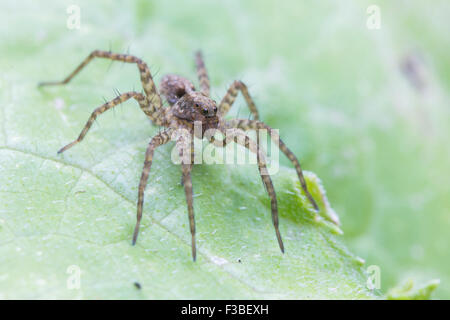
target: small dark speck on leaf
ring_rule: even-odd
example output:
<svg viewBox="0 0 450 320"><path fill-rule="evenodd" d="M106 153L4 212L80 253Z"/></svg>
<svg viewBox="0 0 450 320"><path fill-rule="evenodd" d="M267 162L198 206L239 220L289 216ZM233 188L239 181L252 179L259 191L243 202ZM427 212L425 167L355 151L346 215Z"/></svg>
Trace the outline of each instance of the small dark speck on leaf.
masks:
<svg viewBox="0 0 450 320"><path fill-rule="evenodd" d="M138 289L140 290L141 288L141 284L138 282L134 282L134 286Z"/></svg>

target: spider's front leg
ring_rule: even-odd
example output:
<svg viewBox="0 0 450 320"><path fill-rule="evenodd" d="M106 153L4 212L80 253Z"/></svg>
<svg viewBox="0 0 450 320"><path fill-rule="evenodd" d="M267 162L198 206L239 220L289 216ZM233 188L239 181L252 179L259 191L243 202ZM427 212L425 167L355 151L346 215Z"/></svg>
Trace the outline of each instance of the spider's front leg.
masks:
<svg viewBox="0 0 450 320"><path fill-rule="evenodd" d="M171 140L173 129L167 129L152 138L148 146L146 151L144 164L142 173L139 185L138 193L137 210L137 220L133 236L132 244L135 245L138 236L143 209L144 197L144 193L152 163L154 152L156 148L167 143Z"/></svg>
<svg viewBox="0 0 450 320"><path fill-rule="evenodd" d="M260 146L248 136L247 136L243 130L239 129L229 129L225 131L221 130L225 137L222 141L218 141L211 137L210 140L215 146L223 147L231 141L241 145L257 155L257 162L260 175L271 201L271 208L272 220L275 230L280 249L284 254L284 247L279 228L279 222L277 201L276 194L274 187L266 166L266 162L264 152L258 147Z"/></svg>
<svg viewBox="0 0 450 320"><path fill-rule="evenodd" d="M187 163L190 167L189 171L190 170L191 171L195 161L195 151L194 138L192 137L190 145L190 161L191 162ZM184 177L182 173L180 184L183 186L184 186Z"/></svg>
<svg viewBox="0 0 450 320"><path fill-rule="evenodd" d="M197 260L196 259L196 247L195 232L196 234L195 225L195 219L193 205L193 191L191 175L192 166L191 162L192 152L187 152L191 148L194 137L186 135L181 135L177 141L177 146L182 164L182 183L184 187L188 210L190 228L191 238L191 246L193 261Z"/></svg>
<svg viewBox="0 0 450 320"><path fill-rule="evenodd" d="M193 190L191 176L191 172L192 166L188 164L182 164L183 180L183 184L185 191L185 193L188 209L189 220L191 236L191 246L193 261L197 260L196 259L196 247L195 232L196 234L195 225L195 220L193 206Z"/></svg>
<svg viewBox="0 0 450 320"><path fill-rule="evenodd" d="M279 137L278 133L263 122L255 120L239 119L233 119L226 122L225 127L228 128L236 128L244 130L258 130L262 129L267 130L272 140L277 144L279 148L293 164L295 168L300 182L303 190L308 199L313 206L316 211L320 210L316 202L308 190L306 182L299 162L293 152L289 150L289 149Z"/></svg>
<svg viewBox="0 0 450 320"><path fill-rule="evenodd" d="M38 86L61 85L67 84L76 75L91 61L95 58L101 58L128 63L133 63L137 64L140 74L141 81L146 97L145 103L140 104L141 108L144 112L155 124L160 125L162 120L158 111L160 111L162 107L162 101L154 83L151 73L146 63L133 55L113 53L108 51L95 50L70 74L66 78L61 81L49 82L42 82L38 84Z"/></svg>

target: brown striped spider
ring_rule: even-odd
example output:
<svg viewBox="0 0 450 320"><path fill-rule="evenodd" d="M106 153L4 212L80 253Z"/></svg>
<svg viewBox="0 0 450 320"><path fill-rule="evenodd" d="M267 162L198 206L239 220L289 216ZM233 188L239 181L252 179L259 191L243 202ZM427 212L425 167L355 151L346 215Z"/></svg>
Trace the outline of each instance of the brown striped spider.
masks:
<svg viewBox="0 0 450 320"><path fill-rule="evenodd" d="M155 125L164 127L165 130L152 137L146 151L144 164L138 190L137 213L137 220L133 236L132 245L136 243L143 211L144 193L153 159L154 152L156 148L169 142L176 131L182 129L191 135L180 135L176 139L176 146L182 162L182 183L184 187L187 203L191 235L192 257L196 261L195 226L191 173L193 162L193 135L201 139L205 137L218 146L222 146L231 141L242 145L257 155L257 162L261 177L271 201L272 220L280 248L284 254L284 247L279 228L277 201L276 194L270 177L267 173L264 153L259 147L259 137L254 141L244 131L266 129L271 138L294 165L303 190L316 211L318 206L309 192L298 160L271 128L259 120L259 114L245 84L240 81L234 81L217 107L215 100L210 99L210 85L208 76L201 53L197 52L195 57L198 77L200 85L200 91L196 90L192 82L187 79L177 75L171 74L164 76L161 81L159 94L147 64L140 59L132 55L114 53L96 50L91 53L73 72L62 81L58 82L43 82L38 86L66 84L92 60L97 57L118 61L137 64L143 88L143 93L133 91L121 94L112 100L94 110L77 139L60 149L57 153L61 153L82 141L95 120L99 115L132 98L138 102L141 109L151 120ZM238 91L241 92L253 116L253 120L241 119L225 120L224 118L237 97ZM205 131L217 130L225 136L224 141L215 140L214 136L206 136ZM201 131L194 130L194 123L199 123L203 126ZM169 106L164 108L160 93L167 101Z"/></svg>

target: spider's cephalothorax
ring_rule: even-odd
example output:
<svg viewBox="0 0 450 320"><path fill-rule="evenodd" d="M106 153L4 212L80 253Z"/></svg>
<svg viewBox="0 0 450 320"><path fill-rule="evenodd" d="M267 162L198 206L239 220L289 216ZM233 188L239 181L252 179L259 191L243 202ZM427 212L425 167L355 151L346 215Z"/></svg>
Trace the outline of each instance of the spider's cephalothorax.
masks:
<svg viewBox="0 0 450 320"><path fill-rule="evenodd" d="M176 118L179 119L188 121L189 123L196 122L201 122L203 131L217 128L219 121L217 114L217 107L215 101L211 99L201 92L194 92L196 91L187 93L180 98L173 106L171 111Z"/></svg>
<svg viewBox="0 0 450 320"><path fill-rule="evenodd" d="M164 96L171 106L171 108L167 109L165 118L169 126L174 122L172 126L178 126L182 125L192 131L194 122L200 122L202 126L202 134L209 129L217 129L219 122L219 118L217 114L218 109L215 101L210 98L207 94L201 91L196 91L194 85L188 80L178 75L168 74L161 79L160 92ZM197 137L202 139L202 136Z"/></svg>
<svg viewBox="0 0 450 320"><path fill-rule="evenodd" d="M132 244L136 243L143 211L144 193L152 162L154 152L156 148L169 142L174 132L178 129L186 129L190 136L178 135L176 141L176 146L181 157L190 147L189 154L193 155L192 133L196 133L198 138L202 138L206 130L211 129L219 130L225 137L223 143L218 145L222 147L230 140L240 144L257 154L258 167L263 182L271 200L271 208L272 218L281 252L285 251L279 228L277 198L270 176L266 174L267 170L264 153L259 147L259 140L254 141L244 131L263 129L267 130L272 139L294 165L303 190L314 208L318 211L318 206L308 190L299 162L295 156L272 129L259 120L259 114L245 84L240 81L234 81L221 101L218 106L209 96L210 88L209 80L201 53L196 53L196 64L200 87L200 91L196 90L192 82L180 76L171 74L162 77L159 93L156 87L147 64L135 56L96 50L91 53L70 75L60 82L44 82L39 86L66 84L87 64L96 57L136 64L138 68L143 88L143 93L133 91L121 94L114 99L106 103L94 110L77 139L60 149L57 153L61 153L83 140L96 118L102 113L131 98L135 99L143 111L152 121L156 125L165 127L165 130L159 133L151 139L146 151L144 165L139 185L137 208L137 219ZM196 260L195 223L193 205L193 194L191 176L193 157L191 161L182 161L182 183L184 187L187 203L191 235L192 257ZM236 98L239 90L242 94L253 116L253 120L241 119L223 120ZM198 134L194 129L194 123L201 123L202 131ZM170 107L164 107L160 94L164 96ZM209 136L210 142L215 143L214 138Z"/></svg>

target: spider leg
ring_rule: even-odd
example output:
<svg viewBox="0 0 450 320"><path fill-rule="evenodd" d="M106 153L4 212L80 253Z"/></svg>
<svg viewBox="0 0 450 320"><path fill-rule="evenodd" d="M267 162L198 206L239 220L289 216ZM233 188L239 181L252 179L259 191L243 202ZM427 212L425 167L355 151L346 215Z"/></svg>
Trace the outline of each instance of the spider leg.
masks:
<svg viewBox="0 0 450 320"><path fill-rule="evenodd" d="M250 111L253 116L254 120L259 120L259 114L256 105L253 100L249 93L247 86L241 81L235 80L229 88L226 94L221 101L219 105L218 112L219 117L222 118L226 115L235 101L239 90L242 94ZM259 147L260 145L259 136L257 133L256 142ZM257 153L257 160L259 163L259 153Z"/></svg>
<svg viewBox="0 0 450 320"><path fill-rule="evenodd" d="M190 156L191 162L189 164L191 167L190 171L191 169L192 171L192 166L194 165L195 155L194 143L194 139L192 136L190 152ZM184 186L184 178L182 173L180 185Z"/></svg>
<svg viewBox="0 0 450 320"><path fill-rule="evenodd" d="M132 244L135 245L138 236L140 224L142 216L144 199L144 193L152 163L154 152L156 148L169 142L173 131L172 129L168 129L162 132L161 132L152 138L148 146L146 151L144 164L139 185L138 193L137 212L137 218L136 225L134 231L133 237Z"/></svg>
<svg viewBox="0 0 450 320"><path fill-rule="evenodd" d="M193 137L189 138L185 136L181 136L177 142L177 147L179 151L180 157L182 160L182 177L185 193L188 209L189 220L191 237L191 246L193 261L197 260L196 259L196 247L195 232L196 234L195 225L195 219L193 205L193 191L191 175L192 165L191 163L186 163L184 155L184 151L188 149L188 142L192 147L192 142L189 143L189 139L193 140ZM188 162L192 160L189 158Z"/></svg>
<svg viewBox="0 0 450 320"><path fill-rule="evenodd" d="M201 90L205 95L209 97L210 95L210 81L208 75L207 70L204 63L203 56L201 51L197 51L195 55L195 60L197 71L197 73L200 85Z"/></svg>
<svg viewBox="0 0 450 320"><path fill-rule="evenodd" d="M72 147L83 140L92 125L99 115L108 110L113 108L118 105L132 98L136 100L142 108L142 105L146 99L145 96L137 92L128 92L120 95L116 97L112 100L103 104L99 107L94 110L89 118L80 134L77 139L66 145L57 151L61 153Z"/></svg>
<svg viewBox="0 0 450 320"><path fill-rule="evenodd" d="M255 120L239 119L233 119L226 122L225 126L229 128L238 128L244 130L256 130L263 129L267 130L272 140L277 144L279 148L293 164L296 170L299 180L304 191L308 199L313 206L316 211L320 210L316 202L308 190L300 164L293 152L289 150L289 149L279 137L278 133L264 123L260 121Z"/></svg>
<svg viewBox="0 0 450 320"><path fill-rule="evenodd" d="M119 95L119 96L95 109L92 113L77 139L70 143L65 146L58 151L58 154L63 152L72 147L76 144L82 141L83 139L98 116L108 110L113 108L118 105L132 98L139 102L141 109L146 100L145 96L139 93L135 92L128 92Z"/></svg>
<svg viewBox="0 0 450 320"><path fill-rule="evenodd" d="M243 130L239 129L234 129L232 130L226 130L225 135L224 141L220 141L218 145L215 141L211 141L216 145L223 147L231 141L240 144L254 153L258 155L257 160L259 172L263 183L271 201L271 208L272 220L281 252L284 253L284 247L279 228L279 222L277 201L276 194L273 184L267 169L266 164L265 157L263 151L258 147L260 146L248 136Z"/></svg>
<svg viewBox="0 0 450 320"><path fill-rule="evenodd" d="M38 84L38 86L59 85L67 84L76 75L92 60L95 58L102 58L129 63L136 63L138 67L143 88L148 100L146 104L141 106L143 110L150 119L155 122L159 116L158 112L162 107L162 101L154 83L153 79L147 64L140 59L132 55L126 54L118 54L107 51L95 50L70 74L66 78L61 81L49 82L42 82Z"/></svg>
<svg viewBox="0 0 450 320"><path fill-rule="evenodd" d="M183 177L183 181L188 209L190 229L191 235L191 242L193 262L196 260L196 255L195 226L195 222L193 206L193 192L191 176L191 172L192 166L188 164L182 164Z"/></svg>
<svg viewBox="0 0 450 320"><path fill-rule="evenodd" d="M259 120L259 114L255 104L248 91L247 86L242 82L237 80L232 83L227 92L221 101L219 105L218 112L218 116L221 118L225 116L228 112L235 101L236 98L239 90L241 92L245 100L247 105L255 120Z"/></svg>

